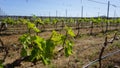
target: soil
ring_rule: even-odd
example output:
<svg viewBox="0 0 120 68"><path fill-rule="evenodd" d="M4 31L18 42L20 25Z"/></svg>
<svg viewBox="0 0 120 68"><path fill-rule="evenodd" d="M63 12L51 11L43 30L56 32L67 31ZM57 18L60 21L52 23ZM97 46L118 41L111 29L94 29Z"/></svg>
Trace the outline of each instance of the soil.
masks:
<svg viewBox="0 0 120 68"><path fill-rule="evenodd" d="M81 33L80 37L79 37L75 39L74 38L74 43L73 54L71 56L67 57L66 58L63 54L65 53L61 52L57 57L58 58L52 59L52 60L50 65L45 65L40 61L37 62L35 66L33 63L25 61L21 62L20 65L15 67L16 68L81 68L85 65L94 60L98 58L100 51L101 47L102 48L104 41L105 37L104 34L100 33L97 32L100 32L101 31L100 28L94 28L93 33L97 33L99 34L93 35L88 35L90 30L91 29L80 29L80 33ZM3 63L4 65L13 63L13 62L21 57L20 54L22 46L19 42L19 40L18 40L21 35L25 33L23 32L28 30L25 30L23 29L26 29L27 28L22 28L22 29L19 28L21 27L14 27L14 29L13 31L11 25L7 31L3 31L0 36L0 37L4 44L4 46L8 48L8 54L6 58L4 63ZM110 57L103 60L102 59L103 68L111 68L113 67L120 68L120 53L116 54ZM104 55L108 54L109 53L113 52L120 49L120 47L116 46L113 46L113 44L109 44L105 50ZM39 37L40 36L44 38L49 38L51 33L51 31L47 31L39 33ZM96 64L91 65L89 68L98 68L98 63L94 63ZM0 60L2 59L4 55L4 51L1 51L0 54ZM110 36L112 37L114 34L114 32L111 32ZM74 29L75 34L77 34L77 30ZM20 32L16 31L18 30L21 29L20 30ZM8 68L13 68L9 66L8 66ZM23 30L24 30L25 31L21 31ZM63 31L62 33L64 33Z"/></svg>

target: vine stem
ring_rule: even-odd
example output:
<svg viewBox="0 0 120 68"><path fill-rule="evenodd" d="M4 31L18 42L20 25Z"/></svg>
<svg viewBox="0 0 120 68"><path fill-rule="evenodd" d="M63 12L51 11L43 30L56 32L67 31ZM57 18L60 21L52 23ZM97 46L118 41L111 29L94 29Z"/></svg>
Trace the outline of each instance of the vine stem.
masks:
<svg viewBox="0 0 120 68"><path fill-rule="evenodd" d="M99 55L99 68L102 68L102 61L101 63L102 59L102 56L104 51L106 47L109 43L112 43L116 40L118 40L116 36L117 35L117 31L114 35L114 36L110 41L106 40L108 39L107 35L105 38L104 46L103 46Z"/></svg>
<svg viewBox="0 0 120 68"><path fill-rule="evenodd" d="M120 53L120 50L118 50L112 53L110 53L106 55L101 57L101 61L102 60L115 54ZM99 59L97 59L84 66L82 67L84 68L88 68L88 66L93 65L91 64L95 63L99 61Z"/></svg>
<svg viewBox="0 0 120 68"><path fill-rule="evenodd" d="M4 62L8 54L8 50L5 46L2 40L1 39L0 37L0 42L2 46L1 45L0 49L4 49L5 50L5 54L3 58L2 62Z"/></svg>
<svg viewBox="0 0 120 68"><path fill-rule="evenodd" d="M99 68L103 67L102 66L102 63L101 62L103 53L108 43L107 42L107 35L105 38L104 46L103 46L99 55Z"/></svg>
<svg viewBox="0 0 120 68"><path fill-rule="evenodd" d="M115 33L114 37L110 40L108 42L107 38L108 39L107 35L105 38L105 41L103 46L101 50L99 55L99 59L97 59L94 61L85 66L82 67L85 68L86 68L92 64L98 61L99 61L99 68L102 68L102 59L103 59L117 53L120 52L120 50L117 51L109 54L102 57L103 54L107 45L110 43L113 43L114 41L119 39L120 38L116 37L117 33Z"/></svg>
<svg viewBox="0 0 120 68"><path fill-rule="evenodd" d="M66 30L66 36L64 40L62 45L63 47L64 48L62 48L57 52L62 52L60 51L64 50L65 45L64 47L65 44L65 42L67 38L68 34L67 35L68 32Z"/></svg>

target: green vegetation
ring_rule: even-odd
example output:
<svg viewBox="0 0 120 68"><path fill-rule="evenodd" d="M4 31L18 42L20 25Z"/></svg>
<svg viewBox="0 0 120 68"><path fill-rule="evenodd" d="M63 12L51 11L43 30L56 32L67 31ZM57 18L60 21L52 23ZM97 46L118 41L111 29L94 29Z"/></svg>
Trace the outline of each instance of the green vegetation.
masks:
<svg viewBox="0 0 120 68"><path fill-rule="evenodd" d="M63 48L65 53L65 57L66 55L67 57L72 54L72 50L73 44L72 40L71 41L70 37L73 38L75 35L72 30L72 29L66 26L65 28L66 32L66 35L60 34L55 31L53 31L51 36L50 38L45 40L45 39L37 35L31 35L30 31L26 34L24 34L19 38L20 42L23 46L21 53L21 56L24 57L29 56L29 60L33 62L33 61L42 60L42 61L45 65L50 63L50 61L53 57L56 52L55 51L55 47L61 44L63 45L61 45ZM29 30L31 29L35 31L33 32L40 32L40 30L36 27L34 23L28 22L26 24ZM68 37L69 35L69 39Z"/></svg>

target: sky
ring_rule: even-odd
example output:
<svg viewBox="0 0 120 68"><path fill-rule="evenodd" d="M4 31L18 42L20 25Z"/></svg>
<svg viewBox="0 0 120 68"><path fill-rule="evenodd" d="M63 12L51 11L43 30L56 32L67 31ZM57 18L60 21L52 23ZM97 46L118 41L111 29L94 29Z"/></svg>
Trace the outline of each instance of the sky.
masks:
<svg viewBox="0 0 120 68"><path fill-rule="evenodd" d="M112 5L110 5L110 9L109 16L112 17L120 17L120 0L4 0L0 0L0 15L4 14L7 15L11 15L28 16L34 15L39 16L59 16L76 17L81 17L81 9L82 11L81 7L83 6L83 17L89 17L102 16L106 16L107 14L107 8L108 4L107 6L108 1L110 1L110 4L114 4ZM100 2L100 3L92 2L95 1ZM106 3L105 4L101 4L101 1L102 3ZM117 7L113 6L114 5L118 6Z"/></svg>

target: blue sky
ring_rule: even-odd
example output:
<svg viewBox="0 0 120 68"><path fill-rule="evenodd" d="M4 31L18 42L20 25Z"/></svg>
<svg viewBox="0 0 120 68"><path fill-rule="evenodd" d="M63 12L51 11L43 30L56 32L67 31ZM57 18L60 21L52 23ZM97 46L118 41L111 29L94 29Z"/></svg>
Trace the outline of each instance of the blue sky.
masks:
<svg viewBox="0 0 120 68"><path fill-rule="evenodd" d="M0 0L0 7L5 14L10 15L20 15L25 16L25 15L29 16L35 14L33 15L42 16L56 16L56 10L57 12L57 16L66 16L66 9L67 11L67 16L77 17L75 16L80 17L81 15L81 6L85 7L84 8L83 12L84 10L84 12L83 16L86 17L97 16L106 15L107 9L107 4L101 4L93 2L86 0L81 0L83 1L79 0L28 0L28 2L25 0ZM120 13L119 13L120 11L120 0L95 0L93 1L97 1L107 3L109 1L110 1L110 3L114 4L118 6L119 6L119 7L116 7L116 8L110 5L110 16L114 16L114 11L116 11L116 12L115 16L119 16L120 18Z"/></svg>

